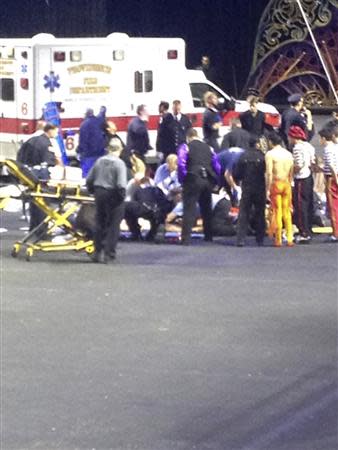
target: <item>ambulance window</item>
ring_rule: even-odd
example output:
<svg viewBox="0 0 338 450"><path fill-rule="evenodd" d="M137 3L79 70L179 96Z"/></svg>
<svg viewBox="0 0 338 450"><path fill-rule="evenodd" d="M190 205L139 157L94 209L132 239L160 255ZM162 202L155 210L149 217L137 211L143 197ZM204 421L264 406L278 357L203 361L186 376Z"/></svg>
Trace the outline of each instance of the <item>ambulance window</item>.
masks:
<svg viewBox="0 0 338 450"><path fill-rule="evenodd" d="M151 71L146 71L142 72L138 71L134 73L134 89L136 93L147 92L152 92L153 90L153 72Z"/></svg>
<svg viewBox="0 0 338 450"><path fill-rule="evenodd" d="M204 94L208 91L213 92L218 98L222 95L214 89L208 84L204 83L190 83L190 87L193 101L194 107L204 107L204 98L203 100Z"/></svg>
<svg viewBox="0 0 338 450"><path fill-rule="evenodd" d="M9 59L14 59L15 53L15 52L14 48L8 47L1 47L0 58Z"/></svg>
<svg viewBox="0 0 338 450"><path fill-rule="evenodd" d="M0 86L1 100L6 101L14 101L14 79L4 78L0 80Z"/></svg>
<svg viewBox="0 0 338 450"><path fill-rule="evenodd" d="M136 93L144 92L143 91L143 75L141 72L137 71L134 75L134 89Z"/></svg>
<svg viewBox="0 0 338 450"><path fill-rule="evenodd" d="M82 59L82 52L80 51L71 51L70 54L70 60L73 62L80 62Z"/></svg>
<svg viewBox="0 0 338 450"><path fill-rule="evenodd" d="M151 92L153 89L153 72L151 71L146 71L144 72L145 86L145 92Z"/></svg>

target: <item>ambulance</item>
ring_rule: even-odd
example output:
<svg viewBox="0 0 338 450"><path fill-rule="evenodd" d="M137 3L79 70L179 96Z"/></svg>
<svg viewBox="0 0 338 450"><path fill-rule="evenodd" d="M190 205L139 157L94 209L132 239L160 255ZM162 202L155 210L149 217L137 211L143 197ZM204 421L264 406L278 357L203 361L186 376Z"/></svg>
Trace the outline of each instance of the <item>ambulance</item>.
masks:
<svg viewBox="0 0 338 450"><path fill-rule="evenodd" d="M248 103L244 101L235 101L218 87L207 79L201 70L187 70L185 59L185 41L179 38L134 38L122 33L113 33L104 38L57 38L49 34L39 34L29 39L1 39L0 44L0 148L2 157L14 157L20 144L35 132L38 120L42 117L45 105L50 102L56 102L60 111L61 125L67 151L70 155L76 151L78 131L87 109L92 108L97 115L102 106L106 107L106 117L116 123L120 137L125 141L128 124L135 115L137 106L145 103L150 114L148 126L152 145L155 149L156 131L159 123L158 106L161 100L171 102L177 99L182 101L182 112L189 115L194 127L201 128L204 108L203 96L206 91L212 91L218 96L220 105L224 107L222 135L227 132L230 118L249 108ZM277 110L271 105L260 103L258 108L266 114L266 122L276 127L279 126L280 116Z"/></svg>

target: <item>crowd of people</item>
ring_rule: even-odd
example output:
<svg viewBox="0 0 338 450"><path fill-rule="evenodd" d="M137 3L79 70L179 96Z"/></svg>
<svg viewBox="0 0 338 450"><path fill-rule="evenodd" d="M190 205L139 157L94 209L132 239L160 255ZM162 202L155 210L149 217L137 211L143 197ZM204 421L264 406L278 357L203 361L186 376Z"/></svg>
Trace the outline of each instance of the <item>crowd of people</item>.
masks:
<svg viewBox="0 0 338 450"><path fill-rule="evenodd" d="M105 117L105 107L97 116L89 109L79 131L78 154L83 176L86 180L88 190L95 196L96 212L96 224L94 234L95 250L93 261L104 262L115 257L121 222L124 218L133 240L155 241L160 226L181 231L181 245L190 245L192 230L196 223L202 225L204 240L209 241L220 235L237 235L237 246L244 246L248 232L254 234L258 245L263 245L267 233L273 238L275 246L309 243L312 238L315 186L320 185L319 179L325 180L326 205L332 228L331 242L338 242L338 117L337 110L319 133L324 157L320 159L310 142L315 133L311 112L305 107L303 98L299 93L288 97L289 108L283 112L280 130L274 130L265 121L265 115L258 110L258 99L255 95L249 99L249 110L232 119L230 132L221 139L220 130L223 124L217 96L209 91L204 96L205 107L201 137L193 127L189 117L182 112L181 102L177 99L171 106L163 100L159 105L159 119L156 144L157 156L162 163L157 167L147 164L146 155L150 147L147 106L139 104L136 117L129 122L126 145L118 135L116 125ZM53 149L50 140L56 128L47 123L38 135L30 140L29 158L20 156L22 162L39 169L58 163L59 158ZM144 237L140 224L140 217L150 222L150 229ZM294 236L294 225L298 230Z"/></svg>

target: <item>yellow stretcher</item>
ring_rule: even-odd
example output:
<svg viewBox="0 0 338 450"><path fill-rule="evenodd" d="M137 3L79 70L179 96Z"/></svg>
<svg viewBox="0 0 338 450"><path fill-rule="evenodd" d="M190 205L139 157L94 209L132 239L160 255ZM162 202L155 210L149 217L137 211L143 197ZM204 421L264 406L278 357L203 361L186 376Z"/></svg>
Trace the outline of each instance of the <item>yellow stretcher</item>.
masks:
<svg viewBox="0 0 338 450"><path fill-rule="evenodd" d="M9 159L0 161L0 166L5 166L10 174L13 176L22 187L22 195L28 200L34 203L39 209L45 213L46 217L35 229L31 231L21 240L16 242L13 247L11 255L15 258L23 247L25 250L26 260L29 261L35 252L40 251L44 252L65 251L84 251L88 254L93 253L94 249L93 240L84 232L77 229L71 217L76 215L83 204L94 203L94 198L84 191L80 183L63 180L51 181L53 180L43 181L39 180L27 167L16 161ZM67 236L66 242L53 242L55 231L61 229Z"/></svg>

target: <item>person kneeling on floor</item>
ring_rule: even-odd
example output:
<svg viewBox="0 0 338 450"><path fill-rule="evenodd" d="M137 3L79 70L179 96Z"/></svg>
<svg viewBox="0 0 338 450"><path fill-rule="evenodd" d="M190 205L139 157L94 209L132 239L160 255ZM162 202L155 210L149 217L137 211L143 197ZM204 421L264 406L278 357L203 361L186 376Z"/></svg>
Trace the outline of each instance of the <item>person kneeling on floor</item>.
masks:
<svg viewBox="0 0 338 450"><path fill-rule="evenodd" d="M138 222L138 218L142 218L150 222L150 230L145 237L145 241L154 241L156 237L159 228L161 224L164 224L167 215L172 209L173 205L172 201L168 200L162 190L158 187L153 185L153 182L145 176L141 178L135 177L133 185L129 191L132 191L129 201L126 202L125 213L125 219L131 234L132 240L136 241L143 240L141 232L141 228Z"/></svg>

